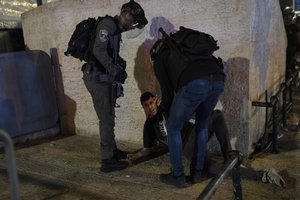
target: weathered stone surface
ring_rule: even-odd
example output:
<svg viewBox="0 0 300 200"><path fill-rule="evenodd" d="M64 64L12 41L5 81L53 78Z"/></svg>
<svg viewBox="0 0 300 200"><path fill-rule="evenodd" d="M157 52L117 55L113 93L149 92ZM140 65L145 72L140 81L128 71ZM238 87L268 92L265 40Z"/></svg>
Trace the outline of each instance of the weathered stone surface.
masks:
<svg viewBox="0 0 300 200"><path fill-rule="evenodd" d="M275 91L284 79L286 38L279 3L272 0L261 1L233 0L224 1L220 0L174 0L170 1L154 0L140 0L139 2L143 7L149 22L143 33L134 39L128 39L124 33L121 55L127 60L129 76L124 87L125 97L119 99L120 108L116 109L116 135L117 139L140 143L142 139L142 128L145 117L139 102L139 97L141 93L147 90L160 94L159 85L155 78L150 61L149 50L153 44L160 36L157 31L159 27L163 27L168 33L174 31L181 25L209 33L217 39L221 48L215 54L224 58L228 63L228 78L224 94L221 99L229 126L231 137L237 136L238 140L237 144L239 149L246 154L252 151L251 145L260 137L264 127L264 110L250 105L253 100L264 100L264 94L266 90ZM63 53L66 49L67 43L76 24L87 17L109 14L118 14L120 8L124 1L118 0L107 0L103 1L97 0L62 0L41 6L22 15L22 23L26 45L30 49L40 49L49 53L50 48L57 48L63 82L64 96L59 97L64 100L63 121L64 130L75 130L78 135L98 135L98 124L96 115L93 108L91 99L81 80L80 62L70 57L66 57Z"/></svg>

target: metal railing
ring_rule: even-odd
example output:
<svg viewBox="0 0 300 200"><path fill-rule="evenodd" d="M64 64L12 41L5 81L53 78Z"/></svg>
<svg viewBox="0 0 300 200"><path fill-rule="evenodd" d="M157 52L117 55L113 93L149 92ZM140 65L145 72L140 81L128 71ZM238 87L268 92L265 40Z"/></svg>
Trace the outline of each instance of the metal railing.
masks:
<svg viewBox="0 0 300 200"><path fill-rule="evenodd" d="M269 116L268 115L268 109L271 108L272 116L271 120L270 120L266 117L265 125L266 129L264 134L268 134L268 128L271 127L272 129L272 135L270 143L272 144L272 152L275 153L279 153L278 144L278 132L279 126L281 123L283 130L288 130L287 125L287 113L291 110L292 106L293 98L293 86L297 84L296 83L298 77L298 72L293 74L291 78L281 84L279 89L275 94L270 97L270 101L266 100L265 102L255 101L252 102L252 106L261 107L265 107L266 109L266 116ZM267 148L263 149L266 150ZM269 148L270 144L268 147Z"/></svg>
<svg viewBox="0 0 300 200"><path fill-rule="evenodd" d="M6 156L6 163L8 171L10 188L11 192L11 199L14 200L20 200L19 183L18 177L17 174L16 162L15 157L13 143L10 137L5 131L0 129L0 144L1 142L4 144Z"/></svg>
<svg viewBox="0 0 300 200"><path fill-rule="evenodd" d="M231 169L232 175L232 179L234 188L234 192L235 200L242 200L242 190L241 183L240 168L240 164L242 161L242 155L237 151L232 151L229 156L231 158L227 161L225 165L225 169L217 176L213 178L202 192L197 199L198 200L209 200L214 194L217 190L220 185L226 177L227 177Z"/></svg>

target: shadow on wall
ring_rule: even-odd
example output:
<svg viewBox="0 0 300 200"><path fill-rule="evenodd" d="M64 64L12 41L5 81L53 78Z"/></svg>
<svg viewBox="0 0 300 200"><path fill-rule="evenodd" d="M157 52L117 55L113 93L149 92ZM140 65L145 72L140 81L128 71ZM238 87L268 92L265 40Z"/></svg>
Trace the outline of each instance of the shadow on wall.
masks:
<svg viewBox="0 0 300 200"><path fill-rule="evenodd" d="M68 96L64 94L61 98L63 98L64 99L63 106L65 112L62 113L61 120L61 126L63 135L74 135L76 134L76 130L75 121L74 121L77 108L76 103L75 101Z"/></svg>
<svg viewBox="0 0 300 200"><path fill-rule="evenodd" d="M150 54L150 50L154 43L160 38L160 34L158 30L161 26L167 33L174 32L175 32L174 25L165 18L161 16L160 17L156 17L152 18L150 26L150 35L153 39L146 39L144 43L138 48L136 59L135 58L134 76L136 80L138 87L141 92L142 93L146 91L150 91L161 96L161 94L160 87L155 75L151 61Z"/></svg>
<svg viewBox="0 0 300 200"><path fill-rule="evenodd" d="M229 58L227 61L228 68L224 70L227 75L224 93L221 98L221 100L224 106L224 113L227 122L230 135L230 139L231 138L237 137L236 149L243 153L247 153L248 147L249 134L247 129L249 121L247 114L248 103L249 99L249 59L240 57L236 57L234 58Z"/></svg>

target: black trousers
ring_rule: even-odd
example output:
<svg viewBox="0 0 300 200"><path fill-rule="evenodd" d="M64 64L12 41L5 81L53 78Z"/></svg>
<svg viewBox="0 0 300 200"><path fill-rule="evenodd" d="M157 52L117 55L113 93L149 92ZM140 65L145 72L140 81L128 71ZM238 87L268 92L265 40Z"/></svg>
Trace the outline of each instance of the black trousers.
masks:
<svg viewBox="0 0 300 200"><path fill-rule="evenodd" d="M99 127L100 139L101 159L108 159L113 157L113 153L116 148L115 136L114 132L115 122L115 109L116 97L112 93L116 91L113 87L112 83L100 83L96 77L99 74L97 73L90 72L85 70L83 76L84 83L91 96L93 101L93 105L99 120Z"/></svg>
<svg viewBox="0 0 300 200"><path fill-rule="evenodd" d="M208 127L208 136L209 140L215 133L217 139L220 144L221 149L223 156L226 161L227 157L227 153L232 150L229 139L229 134L225 119L223 113L219 110L214 110L210 116L209 118Z"/></svg>
<svg viewBox="0 0 300 200"><path fill-rule="evenodd" d="M227 153L231 151L232 150L229 139L229 134L225 119L223 113L219 110L214 110L210 116L209 118L208 129L208 137L210 138L215 134L217 139L220 144L221 149L223 156L226 161L227 157ZM210 159L209 157L206 157L204 169L207 174L212 177L217 175L222 172L225 168L226 167L223 163L219 163ZM257 171L253 169L249 168L240 167L240 172L241 178L249 179L250 180L262 180L263 175L265 171ZM187 150L192 146L190 145L186 145L184 151L187 158L189 158L191 150ZM192 144L190 140L193 140L193 133L192 133L188 136L189 138L188 144ZM232 177L232 172L230 169L228 176L228 177Z"/></svg>
<svg viewBox="0 0 300 200"><path fill-rule="evenodd" d="M213 177L223 172L226 167L224 164L211 160L208 158L206 158L204 170L210 177ZM240 175L242 179L254 180L258 180L262 181L262 176L263 178L264 171L257 171L251 168L240 167ZM232 177L232 171L231 169L227 175L227 177Z"/></svg>

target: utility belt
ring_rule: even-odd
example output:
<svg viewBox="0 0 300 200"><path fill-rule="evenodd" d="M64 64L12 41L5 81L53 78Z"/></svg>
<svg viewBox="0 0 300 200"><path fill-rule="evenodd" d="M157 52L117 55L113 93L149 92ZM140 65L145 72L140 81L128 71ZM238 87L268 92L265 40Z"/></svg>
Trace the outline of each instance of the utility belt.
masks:
<svg viewBox="0 0 300 200"><path fill-rule="evenodd" d="M95 74L94 79L96 82L103 83L112 83L114 82L114 78L108 74Z"/></svg>
<svg viewBox="0 0 300 200"><path fill-rule="evenodd" d="M116 98L123 97L124 95L123 91L123 87L121 83L116 82L113 77L106 72L106 73L101 72L98 67L92 66L86 63L86 64L83 65L81 70L83 71L84 75L84 79L87 79L96 83L102 84L106 83L107 84L111 84L112 86L112 90L115 92L112 92L113 98L116 97Z"/></svg>
<svg viewBox="0 0 300 200"><path fill-rule="evenodd" d="M98 83L113 83L114 81L114 77L110 76L106 70L100 70L100 68L86 63L86 64L83 65L81 70L82 70L85 75L89 75L90 77L89 79L94 81Z"/></svg>

